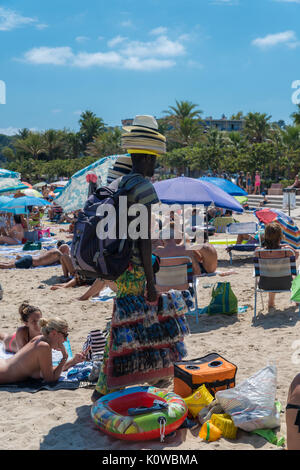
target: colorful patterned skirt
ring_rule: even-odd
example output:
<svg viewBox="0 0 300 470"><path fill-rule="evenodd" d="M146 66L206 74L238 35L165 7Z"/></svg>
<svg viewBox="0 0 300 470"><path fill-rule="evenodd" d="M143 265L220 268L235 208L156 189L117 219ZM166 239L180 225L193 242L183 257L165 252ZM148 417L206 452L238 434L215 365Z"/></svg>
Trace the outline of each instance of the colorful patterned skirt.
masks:
<svg viewBox="0 0 300 470"><path fill-rule="evenodd" d="M119 298L129 295L139 296L144 294L146 283L146 278L144 270L142 267L134 265L127 270L116 280L117 288L117 292L116 296ZM110 393L117 390L109 389L107 385L107 375L106 371L109 358L110 340L111 334L111 330L107 338L103 356L103 360L99 375L98 381L96 387L96 391L103 395Z"/></svg>

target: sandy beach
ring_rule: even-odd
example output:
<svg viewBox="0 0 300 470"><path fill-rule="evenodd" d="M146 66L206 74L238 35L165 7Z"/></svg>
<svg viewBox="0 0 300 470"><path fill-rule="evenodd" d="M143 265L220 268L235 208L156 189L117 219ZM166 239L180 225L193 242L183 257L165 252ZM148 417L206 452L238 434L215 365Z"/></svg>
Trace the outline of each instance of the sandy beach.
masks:
<svg viewBox="0 0 300 470"><path fill-rule="evenodd" d="M233 268L237 273L227 277L214 277L201 280L198 291L199 307L208 305L211 294L211 287L206 286L219 280L230 281L232 288L238 299L239 306L249 306L246 312L231 316L220 315L212 316L202 315L197 323L194 318L188 317L192 334L185 339L189 359L200 357L212 352L217 352L238 366L236 384L240 382L270 363L275 362L277 367L277 398L281 403L284 411L289 383L299 371L292 343L298 340L299 328L298 323L299 319L297 306L291 303L289 293L277 295L276 304L278 309L272 313L267 313L267 296L264 294L264 311L259 295L258 300L258 318L254 326L252 322L254 291L253 262L251 258L240 258L234 256ZM229 440L222 438L215 442L207 443L198 438L199 428L192 430L183 429L176 432L175 436L167 437L163 443L156 441L141 443L129 443L108 437L96 429L90 416L92 388L80 388L76 390L41 391L34 394L28 393L10 393L1 391L0 450L22 449L59 450L149 449L182 450L226 449L235 450L277 449L261 437L238 430L237 440ZM84 287L51 291L50 288L62 274L60 266L39 269L21 270L0 270L0 280L5 294L0 304L0 330L9 333L15 331L19 324L18 307L24 299L41 308L44 317L59 316L67 319L70 329L69 336L73 354L80 351L88 333L92 329L105 327L108 318L112 313L112 302L80 302L76 299L88 288ZM223 246L218 246L219 271L230 270L229 257ZM277 434L281 437L286 435L285 414L281 412L281 427ZM249 220L249 215L236 216L239 221ZM60 234L56 238L64 238Z"/></svg>

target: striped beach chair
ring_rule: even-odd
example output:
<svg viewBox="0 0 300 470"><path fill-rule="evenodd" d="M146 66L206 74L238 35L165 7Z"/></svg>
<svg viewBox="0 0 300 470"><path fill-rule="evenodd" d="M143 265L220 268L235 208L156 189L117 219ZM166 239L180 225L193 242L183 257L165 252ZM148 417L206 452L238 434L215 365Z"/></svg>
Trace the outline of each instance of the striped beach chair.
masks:
<svg viewBox="0 0 300 470"><path fill-rule="evenodd" d="M256 317L257 303L257 293L260 292L262 297L262 293L267 292L267 293L274 292L272 293L290 292L292 283L293 276L297 275L295 254L293 250L288 248L270 250L259 248L255 252L254 256L255 284L254 307L254 321ZM299 315L300 313L300 305L299 307Z"/></svg>

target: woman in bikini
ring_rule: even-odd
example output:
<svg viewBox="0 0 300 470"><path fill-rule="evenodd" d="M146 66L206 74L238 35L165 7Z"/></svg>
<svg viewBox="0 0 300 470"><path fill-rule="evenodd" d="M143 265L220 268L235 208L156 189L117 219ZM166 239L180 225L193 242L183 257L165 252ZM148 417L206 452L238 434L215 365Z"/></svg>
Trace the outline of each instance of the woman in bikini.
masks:
<svg viewBox="0 0 300 470"><path fill-rule="evenodd" d="M18 215L14 215L14 225L12 225L12 227L7 230L5 235L0 235L0 245L2 244L15 245L21 244L24 238L24 228L22 224L22 220L20 216Z"/></svg>
<svg viewBox="0 0 300 470"><path fill-rule="evenodd" d="M74 358L68 361L68 356L64 344L68 336L68 325L65 320L58 318L52 318L48 320L42 318L39 322L42 334L32 339L11 358L4 360L0 360L0 383L6 384L19 382L30 378L37 379L41 378L48 382L54 382L58 380L62 372L77 364L85 360L85 355L81 353L75 355ZM52 349L62 352L62 358L58 365L53 368L52 359Z"/></svg>
<svg viewBox="0 0 300 470"><path fill-rule="evenodd" d="M4 344L6 351L10 352L15 353L28 343L31 339L37 336L41 333L39 324L42 314L39 308L28 304L27 302L23 302L19 308L19 313L21 320L24 324L24 326L19 327L14 334L5 335L4 333L0 333L0 340L2 340Z"/></svg>

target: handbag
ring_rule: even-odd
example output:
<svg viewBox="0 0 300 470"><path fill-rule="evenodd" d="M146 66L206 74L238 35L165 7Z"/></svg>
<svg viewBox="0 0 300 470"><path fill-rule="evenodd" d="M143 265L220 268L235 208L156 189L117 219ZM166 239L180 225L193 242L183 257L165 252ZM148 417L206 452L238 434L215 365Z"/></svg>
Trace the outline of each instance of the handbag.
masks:
<svg viewBox="0 0 300 470"><path fill-rule="evenodd" d="M230 282L218 282L216 286L213 287L212 294L212 298L210 304L206 307L205 307L201 313L216 314L225 314L229 315L238 313L238 303L237 298L231 288Z"/></svg>

